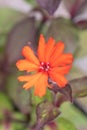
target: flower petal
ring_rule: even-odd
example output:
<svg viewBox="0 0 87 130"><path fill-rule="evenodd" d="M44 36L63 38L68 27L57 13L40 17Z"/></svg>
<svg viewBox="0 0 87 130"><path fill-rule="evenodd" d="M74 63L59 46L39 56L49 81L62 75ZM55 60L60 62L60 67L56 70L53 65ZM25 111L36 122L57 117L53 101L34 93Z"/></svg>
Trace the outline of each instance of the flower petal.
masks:
<svg viewBox="0 0 87 130"><path fill-rule="evenodd" d="M45 40L43 35L41 33L39 41L38 52L37 50L39 59L41 62L44 62L45 58L44 59L45 47Z"/></svg>
<svg viewBox="0 0 87 130"><path fill-rule="evenodd" d="M64 43L61 41L60 41L55 45L54 50L50 59L50 63L52 64L55 60L57 60L58 57L63 53L64 49Z"/></svg>
<svg viewBox="0 0 87 130"><path fill-rule="evenodd" d="M45 62L49 62L50 57L53 51L54 46L55 44L55 40L51 37L50 37L46 45L45 56Z"/></svg>
<svg viewBox="0 0 87 130"><path fill-rule="evenodd" d="M70 65L67 66L55 67L50 70L55 72L56 73L61 74L65 75L63 74L68 74L68 73L70 70L72 66Z"/></svg>
<svg viewBox="0 0 87 130"><path fill-rule="evenodd" d="M24 82L25 81L30 82L32 79L33 81L39 78L42 74L43 73L37 73L35 74L23 76L19 76L18 79L19 81Z"/></svg>
<svg viewBox="0 0 87 130"><path fill-rule="evenodd" d="M60 88L65 87L65 86L68 82L65 77L61 74L58 74L53 71L52 70L49 74L51 79L57 83Z"/></svg>
<svg viewBox="0 0 87 130"><path fill-rule="evenodd" d="M34 54L32 50L29 46L24 46L23 51L22 49L22 54L25 58L31 62L36 64L39 65L39 61L35 55Z"/></svg>
<svg viewBox="0 0 87 130"><path fill-rule="evenodd" d="M62 54L58 59L52 62L51 66L54 67L60 66L71 65L73 61L73 55L71 54Z"/></svg>
<svg viewBox="0 0 87 130"><path fill-rule="evenodd" d="M39 82L37 81L35 85L35 95L39 96L40 97L44 96L46 93L46 87L48 86L47 79L48 81L48 76L45 74L44 74L39 78Z"/></svg>
<svg viewBox="0 0 87 130"><path fill-rule="evenodd" d="M23 87L23 88L28 89L33 86L34 86L37 80L41 77L42 73L37 73L37 74L25 76L20 76L19 75L18 80L22 82L26 81L28 82L24 84Z"/></svg>
<svg viewBox="0 0 87 130"><path fill-rule="evenodd" d="M22 71L27 70L28 72L38 70L39 66L38 68L38 65L35 64L30 62L29 61L24 59L25 60L21 60L17 61L16 65L19 70Z"/></svg>

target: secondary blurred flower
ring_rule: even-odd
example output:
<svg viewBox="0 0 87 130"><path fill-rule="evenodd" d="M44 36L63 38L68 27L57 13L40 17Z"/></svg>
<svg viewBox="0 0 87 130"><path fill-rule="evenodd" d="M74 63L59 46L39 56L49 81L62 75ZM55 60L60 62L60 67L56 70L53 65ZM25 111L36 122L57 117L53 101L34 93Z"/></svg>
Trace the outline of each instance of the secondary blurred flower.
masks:
<svg viewBox="0 0 87 130"><path fill-rule="evenodd" d="M28 73L30 72L34 72L35 73L24 76L19 76L18 79L19 81L24 82L28 82L23 85L23 88L28 89L34 86L34 91L35 95L42 97L43 96L46 94L46 88L49 87L50 87L48 83L48 78L49 78L57 83L60 88L65 87L65 86L68 82L64 76L64 75L68 73L70 69L72 64L73 58L72 54L65 54L63 53L64 49L64 43L61 41L60 41L57 43L55 43L55 41L51 36L48 40L46 44L46 42L43 35L41 34L40 36L38 49L37 52L37 57L35 56L33 51L32 50L29 46L24 46L23 50L22 51L22 55L26 58L19 60L16 64L17 68L21 71L25 71L24 70Z"/></svg>

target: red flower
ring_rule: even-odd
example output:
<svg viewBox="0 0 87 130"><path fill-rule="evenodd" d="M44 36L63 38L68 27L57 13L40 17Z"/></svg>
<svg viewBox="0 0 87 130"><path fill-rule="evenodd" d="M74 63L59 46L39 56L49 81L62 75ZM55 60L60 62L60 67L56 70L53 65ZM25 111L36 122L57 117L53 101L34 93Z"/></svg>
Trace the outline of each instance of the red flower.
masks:
<svg viewBox="0 0 87 130"><path fill-rule="evenodd" d="M28 89L34 86L35 95L42 97L43 96L46 94L46 88L51 86L48 85L48 78L50 78L57 83L60 88L65 87L65 86L68 82L64 76L64 75L68 73L71 68L72 63L73 59L73 58L72 54L65 54L63 53L64 49L64 43L60 41L56 44L54 39L51 36L49 39L47 43L46 43L43 35L41 34L40 36L38 49L37 51L38 57L35 56L32 50L29 46L24 46L23 51L22 49L22 54L25 58L26 59L19 60L16 64L17 68L21 71L27 71L27 73L32 71L36 73L29 75L31 74L24 76L19 76L18 79L19 81L24 82L28 82L24 84L23 88Z"/></svg>

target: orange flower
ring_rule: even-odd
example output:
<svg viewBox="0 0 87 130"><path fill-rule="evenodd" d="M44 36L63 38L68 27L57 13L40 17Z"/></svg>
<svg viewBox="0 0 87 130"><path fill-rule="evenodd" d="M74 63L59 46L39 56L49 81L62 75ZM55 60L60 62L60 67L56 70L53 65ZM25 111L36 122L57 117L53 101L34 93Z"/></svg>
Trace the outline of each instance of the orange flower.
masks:
<svg viewBox="0 0 87 130"><path fill-rule="evenodd" d="M73 58L72 54L65 54L63 53L64 49L64 43L61 41L60 41L56 44L55 45L55 41L51 36L49 39L47 43L46 43L43 35L41 34L40 36L38 50L37 49L38 58L35 56L32 50L29 46L24 46L23 51L22 49L22 54L25 58L26 59L19 60L16 64L17 68L21 71L25 71L24 70L28 72L33 72L35 73L24 76L19 76L18 79L19 81L24 82L28 82L24 84L23 88L28 89L34 86L35 90L35 95L42 97L43 96L46 94L46 88L49 87L50 87L48 83L48 78L49 78L57 83L60 88L65 87L65 86L68 82L64 76L64 75L68 73L71 68L72 63L73 59Z"/></svg>

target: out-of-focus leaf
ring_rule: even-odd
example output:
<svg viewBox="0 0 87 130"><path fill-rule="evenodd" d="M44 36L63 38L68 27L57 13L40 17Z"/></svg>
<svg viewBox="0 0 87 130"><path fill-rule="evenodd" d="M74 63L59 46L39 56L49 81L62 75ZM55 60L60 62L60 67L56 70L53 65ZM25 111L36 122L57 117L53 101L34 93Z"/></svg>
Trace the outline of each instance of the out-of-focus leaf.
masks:
<svg viewBox="0 0 87 130"><path fill-rule="evenodd" d="M63 103L60 108L61 114L61 116L72 122L76 127L77 128L79 129L77 130L79 130L80 127L83 126L87 128L87 116L85 115L77 108L72 104L68 102L64 103Z"/></svg>
<svg viewBox="0 0 87 130"><path fill-rule="evenodd" d="M7 96L5 94L1 93L0 94L0 117L1 119L4 115L5 111L12 111L13 108L11 103Z"/></svg>
<svg viewBox="0 0 87 130"><path fill-rule="evenodd" d="M85 29L84 31L82 30L80 31L79 32L79 49L77 51L76 58L79 58L77 57L82 58L83 56L87 56L87 49L86 45L87 41L87 31Z"/></svg>
<svg viewBox="0 0 87 130"><path fill-rule="evenodd" d="M78 32L76 28L72 23L70 20L67 20L63 18L58 18L54 20L53 20L48 30L46 36L47 34L47 38L49 38L51 35L56 41L56 42L60 40L62 40L65 44L65 52L74 53L77 47L78 37Z"/></svg>
<svg viewBox="0 0 87 130"><path fill-rule="evenodd" d="M70 0L68 3L68 0L64 0L65 5L69 12L70 12L72 19L74 16L74 23L81 29L86 29L87 27L87 20L86 16L87 12L87 0Z"/></svg>
<svg viewBox="0 0 87 130"><path fill-rule="evenodd" d="M0 23L1 27L0 25L0 34L2 31L6 31L6 32L10 30L8 29L12 29L10 28L21 19L24 17L24 14L21 13L12 9L8 8L0 8L0 19L1 17Z"/></svg>
<svg viewBox="0 0 87 130"><path fill-rule="evenodd" d="M28 114L30 111L30 95L29 91L27 91L22 88L22 84L19 83L17 79L18 75L17 73L13 75L11 75L8 79L8 83L7 88L8 94L13 102L20 111L26 114Z"/></svg>
<svg viewBox="0 0 87 130"><path fill-rule="evenodd" d="M52 101L52 93L48 90L50 89L47 89L46 94L45 96L41 98L37 96L34 95L34 90L32 88L32 103L36 108L36 105L42 102L47 99L48 101Z"/></svg>
<svg viewBox="0 0 87 130"><path fill-rule="evenodd" d="M72 100L72 90L70 84L68 84L63 88L62 88L60 92L66 96L68 100L69 99L71 102Z"/></svg>
<svg viewBox="0 0 87 130"><path fill-rule="evenodd" d="M3 85L5 78L5 74L3 73L1 61L0 62L0 92L2 90L3 91L5 86L3 86Z"/></svg>
<svg viewBox="0 0 87 130"><path fill-rule="evenodd" d="M79 9L75 18L74 19L75 24L81 29L87 29L87 0L83 0L83 1Z"/></svg>
<svg viewBox="0 0 87 130"><path fill-rule="evenodd" d="M14 24L18 22L18 21L24 17L24 15L23 14L13 10L9 8L0 8L0 50L2 46L3 47L4 44L5 46L5 42L7 37L8 32L10 31ZM1 49L0 51L1 53Z"/></svg>
<svg viewBox="0 0 87 130"><path fill-rule="evenodd" d="M14 112L12 116L13 121L12 121L11 125L13 129L14 130L22 130L24 127L26 123L24 122L26 122L26 118L25 117L22 113L16 112ZM22 122L23 122L23 123L22 124ZM26 129L25 128L25 130L26 130Z"/></svg>
<svg viewBox="0 0 87 130"><path fill-rule="evenodd" d="M9 120L8 119L9 123L8 129L11 130L23 130L25 124L20 121L24 120L23 121L25 120L25 116L20 113L16 112L14 112L14 114L13 112L11 116L12 118L13 119ZM7 130L6 123L6 121L4 119L2 123L0 123L0 130ZM26 130L26 129L25 128L25 130Z"/></svg>
<svg viewBox="0 0 87 130"><path fill-rule="evenodd" d="M73 123L69 120L65 119L67 118L60 117L59 119L58 117L58 130L77 130Z"/></svg>
<svg viewBox="0 0 87 130"><path fill-rule="evenodd" d="M83 20L76 22L76 25L81 29L87 29L87 20Z"/></svg>
<svg viewBox="0 0 87 130"><path fill-rule="evenodd" d="M50 15L51 13L51 15L55 12L59 5L61 1L62 0L37 0L37 1L41 7L47 10Z"/></svg>
<svg viewBox="0 0 87 130"><path fill-rule="evenodd" d="M24 0L30 4L34 5L35 7L36 3L36 0Z"/></svg>
<svg viewBox="0 0 87 130"><path fill-rule="evenodd" d="M54 122L50 122L48 125L50 129L51 130L57 130L58 128L56 122L52 121Z"/></svg>
<svg viewBox="0 0 87 130"><path fill-rule="evenodd" d="M43 126L57 117L60 113L60 112L57 107L52 104L52 103L46 101L44 102L43 102L38 105L36 110L37 114L37 123L36 128L38 128L38 130L43 127Z"/></svg>
<svg viewBox="0 0 87 130"><path fill-rule="evenodd" d="M87 97L79 97L81 98L76 98L74 101L74 103L77 107L78 108L86 114L87 114Z"/></svg>
<svg viewBox="0 0 87 130"><path fill-rule="evenodd" d="M15 63L16 60L20 58L21 54L21 51L24 45L27 45L28 42L31 42L29 43L31 47L35 50L37 45L37 43L35 43L36 37L36 30L35 19L33 18L27 18L17 24L10 33L7 41L6 52L6 56L9 64Z"/></svg>
<svg viewBox="0 0 87 130"><path fill-rule="evenodd" d="M72 18L75 17L81 5L85 0L71 0L67 1L69 0L64 0L65 5L68 10L70 13Z"/></svg>
<svg viewBox="0 0 87 130"><path fill-rule="evenodd" d="M73 65L73 66L70 72L67 76L68 80L79 78L85 76L87 74L85 74L80 70L82 69L79 69L78 65L77 67Z"/></svg>
<svg viewBox="0 0 87 130"><path fill-rule="evenodd" d="M87 96L87 77L81 77L83 78L74 79L70 81L70 84L72 89L72 93L73 97L82 97Z"/></svg>

